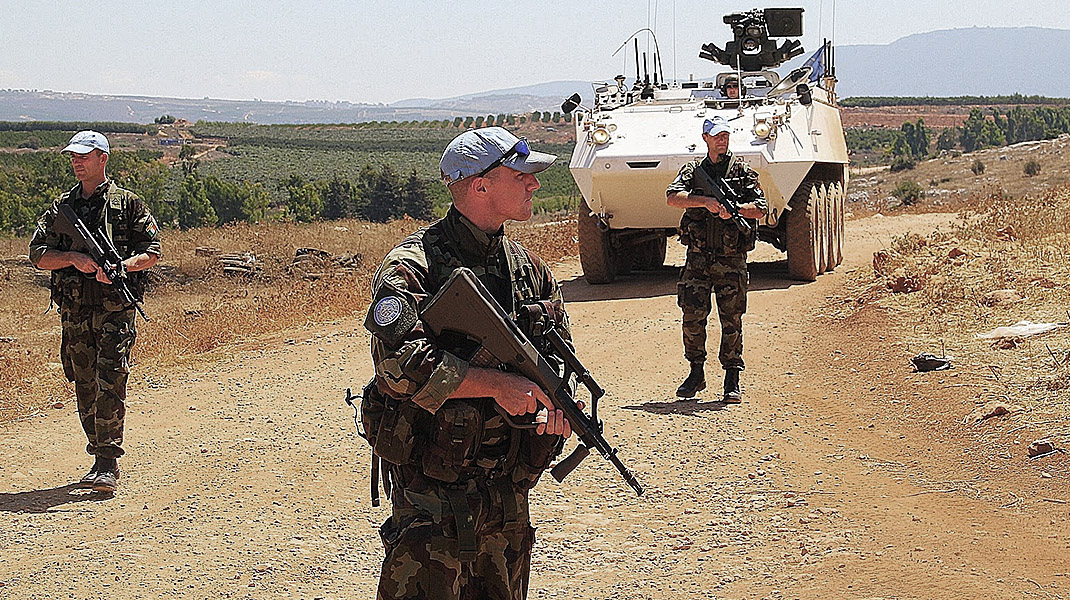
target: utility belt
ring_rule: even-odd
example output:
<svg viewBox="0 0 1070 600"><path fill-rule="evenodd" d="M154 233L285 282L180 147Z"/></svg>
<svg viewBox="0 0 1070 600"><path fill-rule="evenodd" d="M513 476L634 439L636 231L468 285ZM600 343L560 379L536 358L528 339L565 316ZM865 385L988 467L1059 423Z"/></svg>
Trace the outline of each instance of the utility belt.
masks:
<svg viewBox="0 0 1070 600"><path fill-rule="evenodd" d="M689 208L684 211L679 228L680 243L686 246L720 255L745 254L755 248L757 239L757 220L749 220L753 226L750 233L743 233L729 220L723 220L704 208Z"/></svg>

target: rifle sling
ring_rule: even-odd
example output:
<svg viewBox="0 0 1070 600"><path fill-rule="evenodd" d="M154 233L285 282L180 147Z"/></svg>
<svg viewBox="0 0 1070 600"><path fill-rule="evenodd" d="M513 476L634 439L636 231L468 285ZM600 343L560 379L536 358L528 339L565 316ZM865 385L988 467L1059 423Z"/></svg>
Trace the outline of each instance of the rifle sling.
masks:
<svg viewBox="0 0 1070 600"><path fill-rule="evenodd" d="M377 508L380 504L379 480L381 465L381 459L373 450L371 461L371 476L370 474L371 498L372 506Z"/></svg>
<svg viewBox="0 0 1070 600"><path fill-rule="evenodd" d="M477 556L477 547L474 518L465 493L465 489L452 487L445 489L448 500L455 518L459 548L458 560L466 563L474 561Z"/></svg>

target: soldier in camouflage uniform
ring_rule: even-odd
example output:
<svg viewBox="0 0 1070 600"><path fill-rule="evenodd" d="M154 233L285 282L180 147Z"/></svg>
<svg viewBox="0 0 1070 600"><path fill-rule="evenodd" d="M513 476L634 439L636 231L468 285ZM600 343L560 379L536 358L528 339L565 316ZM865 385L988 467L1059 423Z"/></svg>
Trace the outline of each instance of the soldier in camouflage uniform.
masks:
<svg viewBox="0 0 1070 600"><path fill-rule="evenodd" d="M408 237L387 255L373 280L374 298L365 326L372 332L371 346L376 376L365 390L362 416L369 441L386 466L385 484L392 503L392 515L379 530L386 550L377 598L525 599L534 535L528 513L528 493L571 434L569 424L535 383L481 359L480 354L431 337L418 318L419 311L458 266L469 267L507 312L537 301L552 301L564 316L561 291L544 261L504 235L505 220L525 221L532 215L532 195L540 186L535 174L549 167L556 156L530 151L526 143L499 126L465 132L448 144L439 166L454 201L444 218ZM535 429L511 429L501 413L517 416L539 412L546 420Z"/></svg>
<svg viewBox="0 0 1070 600"><path fill-rule="evenodd" d="M63 152L69 155L78 184L53 203L38 220L37 228L30 242L30 259L37 268L51 271L51 299L60 308L62 337L60 353L65 375L75 386L79 415L88 442L86 451L96 459L93 466L77 485L107 493L115 492L119 475L117 460L122 454L126 392L130 353L136 338L134 306L125 304L99 265L68 236L56 232L54 225L60 204L68 204L91 231L104 230L124 258L123 267L130 275L131 288L140 295L140 279L134 273L154 266L161 254L157 224L145 205L135 194L119 187L106 177L105 168L111 151L106 137L94 131L82 131L75 135Z"/></svg>
<svg viewBox="0 0 1070 600"><path fill-rule="evenodd" d="M678 287L678 303L681 308L684 354L690 365L690 373L676 391L678 397L689 398L706 388L704 373L707 318L711 311L711 294L716 297L721 329L719 360L725 372L723 402L741 403L740 372L744 369L742 319L746 309L746 296L749 279L745 254L755 246L757 222L752 220L752 234L743 234L730 219L731 215L714 196L718 193L712 180L725 177L743 197L738 200L739 214L747 219L760 219L765 215L766 203L758 183L757 174L741 161L736 160L728 149L731 128L721 116L704 122L702 135L709 151L704 159L685 164L674 181L667 187L667 204L685 210L680 227L681 241L688 246L685 264Z"/></svg>

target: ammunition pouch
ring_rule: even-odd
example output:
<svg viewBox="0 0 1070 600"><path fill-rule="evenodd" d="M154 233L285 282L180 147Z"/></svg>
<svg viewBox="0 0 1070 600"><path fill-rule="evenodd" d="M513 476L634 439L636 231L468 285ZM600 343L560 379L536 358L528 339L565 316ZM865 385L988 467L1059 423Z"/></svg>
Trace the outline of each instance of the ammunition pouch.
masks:
<svg viewBox="0 0 1070 600"><path fill-rule="evenodd" d="M461 474L473 465L482 440L485 421L481 409L468 400L456 399L449 399L436 411L426 447L423 453L421 464L423 474L440 481L451 483L460 478Z"/></svg>
<svg viewBox="0 0 1070 600"><path fill-rule="evenodd" d="M50 279L50 298L53 303L62 308L73 310L85 307L99 308L106 311L115 312L127 309L134 305L125 302L115 286L102 283L72 267L52 271ZM129 273L126 279L129 288L138 302L142 302L145 277L143 272Z"/></svg>
<svg viewBox="0 0 1070 600"><path fill-rule="evenodd" d="M743 233L730 221L723 220L703 208L689 208L684 211L679 228L680 242L688 247L718 255L734 255L745 254L755 248L757 239L757 221L750 220L753 226L751 233Z"/></svg>
<svg viewBox="0 0 1070 600"><path fill-rule="evenodd" d="M417 421L420 417L419 412L427 412L411 403L404 403L394 399L379 391L373 378L363 389L360 410L360 420L363 431L359 432L370 444L375 454L387 462L397 465L407 464L412 460L417 444Z"/></svg>
<svg viewBox="0 0 1070 600"><path fill-rule="evenodd" d="M564 445L564 439L559 436L538 435L532 432L516 432L522 435L518 459L512 473L513 482L525 490L533 488L541 475L559 455Z"/></svg>

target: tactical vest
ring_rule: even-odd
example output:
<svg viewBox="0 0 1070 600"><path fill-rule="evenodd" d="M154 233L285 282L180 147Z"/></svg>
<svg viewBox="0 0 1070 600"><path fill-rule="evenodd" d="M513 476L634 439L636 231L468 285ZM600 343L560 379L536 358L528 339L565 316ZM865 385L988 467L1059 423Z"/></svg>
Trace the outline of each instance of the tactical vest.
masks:
<svg viewBox="0 0 1070 600"><path fill-rule="evenodd" d="M731 220L724 220L704 207L684 209L679 228L680 242L687 246L719 256L743 255L755 248L757 239L757 220L750 220L753 226L750 234L741 233ZM692 193L705 196L714 197L716 188L713 178L726 176L715 172L711 173L705 166L706 161L698 161L692 173ZM732 171L734 164L734 157L725 168L726 173Z"/></svg>
<svg viewBox="0 0 1070 600"><path fill-rule="evenodd" d="M108 311L117 311L129 308L114 287L97 281L72 267L51 271L51 301L63 309L72 310L82 307L100 307ZM109 183L101 210L83 221L92 233L102 230L112 241L121 257L128 258L132 255L131 233L133 229L134 210L131 205L135 197L132 193ZM127 274L128 284L138 301L142 301L145 275L142 271ZM77 186L58 199L57 204L68 204L77 199L75 195L80 192L81 186ZM60 234L57 251L70 251L74 242L70 237Z"/></svg>
<svg viewBox="0 0 1070 600"><path fill-rule="evenodd" d="M363 391L360 412L361 434L373 448L372 481L372 505L378 505L378 458L394 465L412 466L425 476L447 484L474 477L509 478L516 482L535 481L557 452L540 451L533 430L511 429L494 408L493 398L449 399L433 414L412 403L395 400L379 390L374 376ZM516 307L540 301L537 271L528 254L518 243L505 238L504 242L511 283L511 306L502 305L515 318ZM437 224L411 235L401 245L422 244L428 267L427 292L433 296L455 269L464 265L454 246L445 235L429 236L442 242L429 244L427 232ZM460 352L461 359L472 360L473 356ZM479 366L493 366L475 362Z"/></svg>

